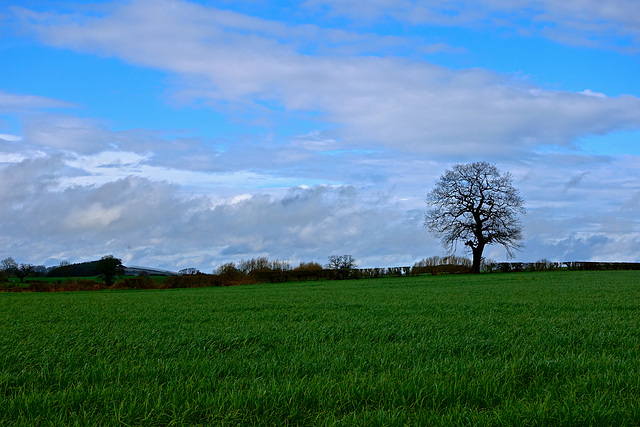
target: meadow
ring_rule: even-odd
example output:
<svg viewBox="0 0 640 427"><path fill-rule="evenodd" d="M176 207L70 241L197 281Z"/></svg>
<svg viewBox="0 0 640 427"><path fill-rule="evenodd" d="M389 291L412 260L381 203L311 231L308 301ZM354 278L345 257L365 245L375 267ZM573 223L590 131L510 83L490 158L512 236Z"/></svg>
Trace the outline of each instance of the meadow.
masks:
<svg viewBox="0 0 640 427"><path fill-rule="evenodd" d="M640 271L558 272L430 276L272 284L190 289L0 294L0 425L273 425L368 426L441 425L519 426L640 425Z"/></svg>

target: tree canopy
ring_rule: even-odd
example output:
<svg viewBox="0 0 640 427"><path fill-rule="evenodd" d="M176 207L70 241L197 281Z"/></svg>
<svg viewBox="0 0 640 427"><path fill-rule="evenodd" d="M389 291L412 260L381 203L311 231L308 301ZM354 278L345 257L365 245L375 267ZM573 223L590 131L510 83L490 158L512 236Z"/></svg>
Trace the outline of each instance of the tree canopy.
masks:
<svg viewBox="0 0 640 427"><path fill-rule="evenodd" d="M105 283L109 286L113 284L113 279L117 276L123 275L125 270L124 269L121 259L116 258L112 255L108 255L103 257L97 262L97 266L98 270L104 277Z"/></svg>
<svg viewBox="0 0 640 427"><path fill-rule="evenodd" d="M462 243L470 249L473 255L472 272L479 272L484 249L486 245L499 244L505 248L509 257L513 257L513 251L521 248L520 241L523 237L519 214L525 214L524 203L518 191L512 184L512 176L508 173L501 174L495 165L483 161L465 164L456 164L442 175L431 192L427 196L428 209L425 216L424 224L435 235L441 238L442 243L451 253L455 252L458 242Z"/></svg>

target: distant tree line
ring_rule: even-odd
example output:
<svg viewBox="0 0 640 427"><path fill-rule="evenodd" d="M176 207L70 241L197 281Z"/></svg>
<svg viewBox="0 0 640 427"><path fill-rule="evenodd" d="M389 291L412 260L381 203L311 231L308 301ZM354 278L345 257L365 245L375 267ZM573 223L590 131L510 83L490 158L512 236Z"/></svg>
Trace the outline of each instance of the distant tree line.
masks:
<svg viewBox="0 0 640 427"><path fill-rule="evenodd" d="M97 276L103 274L108 273L110 274L112 269L115 276L124 274L122 263L120 259L116 258L112 255L106 255L99 260L72 264L67 262L63 262L57 267L51 269L46 273L47 277L84 277Z"/></svg>
<svg viewBox="0 0 640 427"><path fill-rule="evenodd" d="M7 281L10 276L17 277L21 283L24 282L24 279L30 276L40 276L46 272L46 267L42 266L35 266L32 264L19 264L11 257L9 257L0 261L0 282Z"/></svg>
<svg viewBox="0 0 640 427"><path fill-rule="evenodd" d="M489 263L484 267L486 272L500 272L504 273L513 272L552 271L563 269L574 271L585 270L597 271L614 270L640 270L640 263L620 262L552 262L544 259L534 262L503 262L499 263L493 262Z"/></svg>
<svg viewBox="0 0 640 427"><path fill-rule="evenodd" d="M168 276L162 279L150 277L145 271L136 276L124 277L124 268L120 259L107 255L96 261L75 264L63 263L46 274L50 279L28 281L29 287L4 285L0 289L7 291L62 291L116 289L164 289L221 286L232 286L246 284L273 283L297 281L363 279L391 277L469 273L472 267L472 259L457 256L429 257L416 262L413 266L378 268L358 268L355 259L350 255L331 255L325 265L314 262L302 262L293 268L289 262L260 257L222 264L210 274L205 274L194 268L183 269L180 275ZM482 259L481 271L488 273L498 273L560 270L640 270L640 263L582 262L554 262L543 259L531 263L513 262L498 262ZM31 275L42 275L42 269L26 264L19 264L10 258L0 261L0 282L6 282L9 277L16 277L22 282Z"/></svg>
<svg viewBox="0 0 640 427"><path fill-rule="evenodd" d="M110 287L116 279L124 274L124 268L120 259L116 258L112 255L107 255L96 261L73 264L67 262L63 262L57 267L49 268L42 266L35 266L31 264L19 264L11 257L4 259L0 262L0 282L7 282L9 277L17 277L22 284L26 278L31 277L87 277L97 276Z"/></svg>

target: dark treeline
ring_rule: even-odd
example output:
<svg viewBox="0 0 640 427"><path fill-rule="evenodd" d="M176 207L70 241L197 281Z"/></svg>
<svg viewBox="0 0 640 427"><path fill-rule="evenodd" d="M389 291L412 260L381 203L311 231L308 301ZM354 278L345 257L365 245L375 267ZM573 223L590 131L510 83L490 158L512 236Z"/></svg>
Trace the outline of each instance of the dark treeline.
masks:
<svg viewBox="0 0 640 427"><path fill-rule="evenodd" d="M593 271L620 270L640 270L640 263L620 262L551 262L544 260L530 263L516 262L493 263L486 266L486 272L520 272L543 271L551 271L565 269L573 271L584 271L588 270Z"/></svg>
<svg viewBox="0 0 640 427"><path fill-rule="evenodd" d="M167 289L241 285L248 284L315 281L324 280L371 279L375 278L449 274L464 274L470 272L472 262L468 258L452 256L446 257L435 256L416 262L413 266L381 268L357 268L354 258L349 255L329 256L329 263L324 266L315 262L303 262L292 268L288 262L268 259L264 257L242 260L238 264L231 262L220 266L211 274L204 274L195 269L185 269L186 274L163 277L151 277L146 272L134 277L119 275L112 281L105 280L104 275L99 276L100 269L98 261L76 264L63 265L49 272L48 277L61 277L56 280L27 280L28 286L14 286L8 283L1 288L6 291L34 291L45 292L114 289ZM482 269L485 273L498 273L567 270L640 270L640 263L592 262L552 262L545 259L530 263L514 262L509 263L483 262ZM75 278L79 276L98 276L94 279ZM0 280L7 280L6 273Z"/></svg>
<svg viewBox="0 0 640 427"><path fill-rule="evenodd" d="M640 270L640 263L618 262L565 262L565 264L569 270Z"/></svg>
<svg viewBox="0 0 640 427"><path fill-rule="evenodd" d="M68 263L64 263L57 267L53 268L46 273L47 277L81 277L96 276L101 274L99 266L100 260L72 264Z"/></svg>

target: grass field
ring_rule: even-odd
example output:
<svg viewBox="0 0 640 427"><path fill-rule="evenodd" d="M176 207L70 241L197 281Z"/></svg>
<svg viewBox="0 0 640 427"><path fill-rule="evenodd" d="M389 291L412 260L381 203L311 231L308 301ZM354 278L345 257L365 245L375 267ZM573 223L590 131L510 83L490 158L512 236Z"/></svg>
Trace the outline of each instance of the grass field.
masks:
<svg viewBox="0 0 640 427"><path fill-rule="evenodd" d="M640 272L613 272L559 272L440 276L152 291L121 291L0 294L0 425L369 425L373 426L416 425L640 425Z"/></svg>

